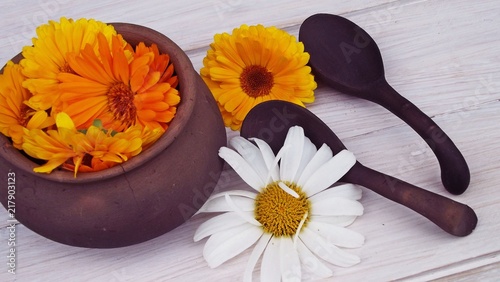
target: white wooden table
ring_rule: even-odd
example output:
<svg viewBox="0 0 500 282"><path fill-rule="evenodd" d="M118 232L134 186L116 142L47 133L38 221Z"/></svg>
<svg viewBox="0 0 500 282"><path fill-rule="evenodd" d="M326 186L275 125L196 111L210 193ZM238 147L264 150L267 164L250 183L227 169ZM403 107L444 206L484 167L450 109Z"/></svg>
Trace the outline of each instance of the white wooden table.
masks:
<svg viewBox="0 0 500 282"><path fill-rule="evenodd" d="M424 218L365 189L362 201L366 212L350 227L366 236L365 246L352 251L362 257L362 263L350 268L332 267L336 281L439 280L495 280L500 278L500 222L500 101L500 1L437 1L415 0L337 1L315 0L304 1L276 0L151 1L87 0L2 0L0 7L0 65L20 51L21 47L30 43L36 26L50 19L90 17L106 22L129 22L147 26L162 32L181 46L188 54L197 70L202 66L202 59L215 33L228 32L244 23L274 25L296 35L303 20L310 15L320 12L339 14L352 20L369 32L379 45L384 59L387 79L393 87L435 120L452 139L465 156L471 171L471 185L463 195L451 196L442 187L437 161L427 145L406 125L380 106L339 93L321 84L316 91L317 101L308 107L327 123L364 165L389 174L416 185L450 197L472 207L479 217L479 225L469 237L459 238L448 235ZM168 234L144 243L119 249L86 249L67 246L45 239L21 225L17 225L17 275L7 273L7 212L2 208L0 212L0 281L241 281L249 250L216 269L210 269L202 257L203 242L193 243L192 238L196 227L208 217L199 215ZM244 183L227 168L226 176L216 189L242 188ZM239 133L228 131L229 138Z"/></svg>

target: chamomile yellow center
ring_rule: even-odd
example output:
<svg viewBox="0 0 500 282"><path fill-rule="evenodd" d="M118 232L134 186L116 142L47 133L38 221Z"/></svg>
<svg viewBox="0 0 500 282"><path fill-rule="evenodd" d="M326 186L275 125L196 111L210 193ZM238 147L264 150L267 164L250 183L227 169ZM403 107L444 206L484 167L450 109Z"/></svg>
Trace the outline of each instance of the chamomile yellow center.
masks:
<svg viewBox="0 0 500 282"><path fill-rule="evenodd" d="M269 95L274 84L274 78L272 73L268 71L265 67L256 65L250 65L245 68L242 72L240 76L240 83L241 87L246 94L251 97L257 97L262 96Z"/></svg>
<svg viewBox="0 0 500 282"><path fill-rule="evenodd" d="M309 219L311 204L306 195L300 188L294 184L286 183L286 186L295 192L295 196L280 187L278 182L274 182L263 189L263 191L257 195L255 202L255 219L260 222L265 232L270 233L277 237L286 236L292 236L297 233L302 220L306 217L303 224L305 225Z"/></svg>

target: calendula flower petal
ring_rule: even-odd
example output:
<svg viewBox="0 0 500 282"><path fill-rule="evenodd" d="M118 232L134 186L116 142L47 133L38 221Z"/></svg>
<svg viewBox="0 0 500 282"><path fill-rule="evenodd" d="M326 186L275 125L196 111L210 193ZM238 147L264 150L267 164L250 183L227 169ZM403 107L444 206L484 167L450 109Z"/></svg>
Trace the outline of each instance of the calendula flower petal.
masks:
<svg viewBox="0 0 500 282"><path fill-rule="evenodd" d="M74 73L66 73L58 74L59 86L61 90L60 98L61 104L56 108L70 115L78 129L88 128L95 118L101 120L104 128L119 131L136 124L153 129L158 128L165 130L175 114L176 105L180 102L180 96L178 92L168 81L176 83L177 79L163 75L168 72L173 76L173 67L169 62L169 57L158 53L155 45L148 47L141 45L140 54L135 54L130 45L124 45L122 35L114 35L108 40L101 32L96 35L97 41L97 49L88 46L79 52L68 55L68 63ZM150 48L155 51L144 51Z"/></svg>
<svg viewBox="0 0 500 282"><path fill-rule="evenodd" d="M275 27L265 27L261 25L253 26L244 25L234 29L231 34L225 33L215 35L214 40L203 61L203 67L199 72L209 87L221 110L225 125L236 131L241 127L242 121L251 108L264 101L272 99L286 100L304 106L303 102L313 102L316 85L310 67L306 66L309 59L308 53L304 53L303 43L297 42L295 37Z"/></svg>
<svg viewBox="0 0 500 282"><path fill-rule="evenodd" d="M66 113L62 112L56 115L56 124L58 128L65 128L71 130L76 130L76 128L71 118Z"/></svg>
<svg viewBox="0 0 500 282"><path fill-rule="evenodd" d="M18 149L22 148L24 129L43 129L53 124L53 119L47 115L46 111L37 110L30 107L27 102L33 95L21 85L26 78L22 73L22 67L10 61L5 65L2 75L0 73L0 133L8 137L12 137L13 146Z"/></svg>
<svg viewBox="0 0 500 282"><path fill-rule="evenodd" d="M49 173L64 163L67 159L68 158L64 158L60 159L52 159L43 165L34 168L33 171L39 173Z"/></svg>
<svg viewBox="0 0 500 282"><path fill-rule="evenodd" d="M30 129L35 128L42 128L40 129L46 128L54 124L54 120L52 117L48 116L47 112L43 111L37 111L30 119L26 124L26 128Z"/></svg>
<svg viewBox="0 0 500 282"><path fill-rule="evenodd" d="M48 162L40 167L34 169L35 172L39 172L48 173L65 162L65 161L77 155L72 149L70 145L65 142L65 140L58 131L53 130L49 130L48 134L39 129L30 129L32 130L25 129L24 141L21 148L30 156L41 160L45 160Z"/></svg>
<svg viewBox="0 0 500 282"><path fill-rule="evenodd" d="M58 74L63 73L71 73L72 71L68 63L68 54L78 54L88 45L93 49L96 45L96 37L98 33L102 33L108 41L116 32L112 26L92 19L80 19L76 21L62 17L59 22L51 21L47 24L39 26L36 31L38 37L33 40L33 46L27 46L23 48L23 59L20 63L23 67L23 73L28 78L23 85L31 91L34 95L30 100L30 104L38 109L45 110L50 108L55 104L60 93L57 86L60 82L57 78Z"/></svg>

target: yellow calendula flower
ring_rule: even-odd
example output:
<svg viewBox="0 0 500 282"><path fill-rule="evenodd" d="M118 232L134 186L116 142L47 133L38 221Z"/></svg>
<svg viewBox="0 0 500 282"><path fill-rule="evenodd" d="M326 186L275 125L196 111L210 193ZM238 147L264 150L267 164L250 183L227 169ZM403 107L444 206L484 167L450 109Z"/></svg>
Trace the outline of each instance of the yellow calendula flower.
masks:
<svg viewBox="0 0 500 282"><path fill-rule="evenodd" d="M130 126L138 124L144 127L166 129L176 112L176 106L180 101L179 91L173 87L177 84L177 78L173 76L173 68L169 63L169 56L160 56L157 48L141 46L131 57L127 56L128 52L134 52L129 45L123 47L121 35L113 36L110 49L103 34L98 34L99 53L95 54L93 48L89 45L79 54L70 56L68 62L74 73L60 73L57 78L61 81L60 87L61 93L60 97L61 103L60 110L70 115L78 129L89 127L95 119L101 120L104 128L121 131Z"/></svg>
<svg viewBox="0 0 500 282"><path fill-rule="evenodd" d="M46 132L40 129L25 129L24 141L22 147L26 154L34 158L48 161L44 165L34 168L34 172L44 173L48 173L57 168L70 159L75 163L79 163L84 156L76 150L68 140L72 139L74 134L78 134L78 132L73 131L70 125L64 124L62 118L57 118L56 122L58 129L56 130L47 130Z"/></svg>
<svg viewBox="0 0 500 282"><path fill-rule="evenodd" d="M151 129L148 127L144 127L142 130L141 138L143 143L142 144L143 149L145 149L149 147L160 138L165 131L161 128L157 128Z"/></svg>
<svg viewBox="0 0 500 282"><path fill-rule="evenodd" d="M24 59L19 63L22 65L24 75L28 78L23 85L33 93L33 97L29 99L29 104L34 108L43 110L47 110L56 103L59 92L57 75L61 73L74 73L69 65L67 58L69 54L79 54L82 49L88 44L96 49L96 37L98 33L102 33L110 41L111 36L116 34L114 27L92 19L78 19L76 21L62 17L59 22L51 21L47 24L39 26L36 31L38 37L33 39L33 45L24 47L22 52Z"/></svg>
<svg viewBox="0 0 500 282"><path fill-rule="evenodd" d="M265 27L261 25L253 26L244 25L233 30L232 34L224 33L215 35L214 40L203 61L204 66L200 71L202 77L212 92L220 108L225 124L235 130L239 129L243 120L252 107L266 100L285 100L303 106L314 101L314 90L316 86L310 67L306 65L309 60L309 54L305 52L303 44L297 41L295 37L275 27Z"/></svg>
<svg viewBox="0 0 500 282"><path fill-rule="evenodd" d="M103 131L102 129L92 125L86 132L87 141L88 140L93 148L94 149L88 153L93 157L105 161L117 163L121 163L128 160L131 157L140 153L142 149L142 128L139 126L133 126L124 131L113 135L108 131Z"/></svg>
<svg viewBox="0 0 500 282"><path fill-rule="evenodd" d="M24 104L32 95L28 90L21 86L25 78L22 73L22 69L19 65L9 61L6 65L3 72L0 76L0 133L12 138L13 146L18 149L21 149L24 135L23 128L33 129L37 128L40 129L48 127L54 123L53 119L44 111L37 111Z"/></svg>

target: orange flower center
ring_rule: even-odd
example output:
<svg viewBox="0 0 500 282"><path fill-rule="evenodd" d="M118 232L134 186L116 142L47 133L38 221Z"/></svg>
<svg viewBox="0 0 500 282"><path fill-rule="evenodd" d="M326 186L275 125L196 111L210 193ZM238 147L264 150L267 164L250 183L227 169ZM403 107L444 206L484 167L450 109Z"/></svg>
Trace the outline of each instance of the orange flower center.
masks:
<svg viewBox="0 0 500 282"><path fill-rule="evenodd" d="M59 71L62 73L69 73L76 74L76 73L70 66L68 62L65 62L65 64L59 68Z"/></svg>
<svg viewBox="0 0 500 282"><path fill-rule="evenodd" d="M264 96L269 94L274 84L274 79L272 73L270 72L264 67L256 65L252 65L246 67L243 71L240 76L240 81L241 87L246 94L251 97L255 97Z"/></svg>
<svg viewBox="0 0 500 282"><path fill-rule="evenodd" d="M135 123L136 118L137 110L134 103L134 94L129 87L124 84L120 82L115 84L109 89L107 97L108 97L108 105L111 112L112 112L115 119L120 121L125 125L129 126Z"/></svg>
<svg viewBox="0 0 500 282"><path fill-rule="evenodd" d="M26 105L25 104L21 104L19 114L18 121L21 126L26 127L31 117L34 113L35 111Z"/></svg>

